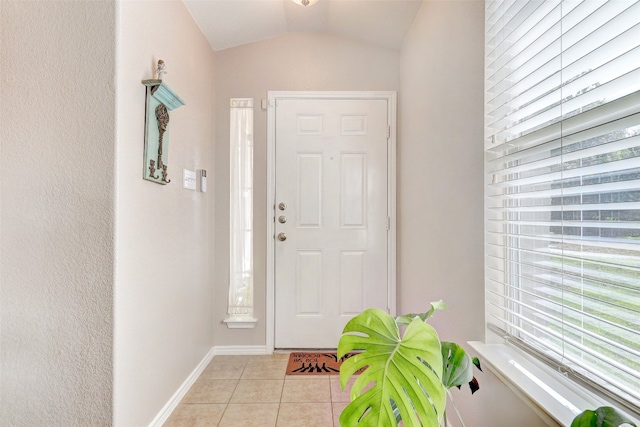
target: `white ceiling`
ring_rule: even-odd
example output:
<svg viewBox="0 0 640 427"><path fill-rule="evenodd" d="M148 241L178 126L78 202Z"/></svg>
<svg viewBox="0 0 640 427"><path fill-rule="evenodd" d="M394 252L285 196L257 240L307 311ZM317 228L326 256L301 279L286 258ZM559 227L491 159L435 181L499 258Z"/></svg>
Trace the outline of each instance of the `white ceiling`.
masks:
<svg viewBox="0 0 640 427"><path fill-rule="evenodd" d="M288 32L324 32L393 49L399 49L421 6L423 0L320 0L315 5L304 7L296 4L291 0L184 0L186 5L215 51L274 37Z"/></svg>

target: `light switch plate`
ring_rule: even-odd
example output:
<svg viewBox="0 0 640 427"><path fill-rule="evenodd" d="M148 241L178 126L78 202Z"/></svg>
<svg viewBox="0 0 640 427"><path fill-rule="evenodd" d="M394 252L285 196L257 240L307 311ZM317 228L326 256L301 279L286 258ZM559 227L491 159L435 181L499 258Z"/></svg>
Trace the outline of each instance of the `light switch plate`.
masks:
<svg viewBox="0 0 640 427"><path fill-rule="evenodd" d="M188 169L183 169L183 188L192 190L196 191L196 175L195 171L187 170Z"/></svg>

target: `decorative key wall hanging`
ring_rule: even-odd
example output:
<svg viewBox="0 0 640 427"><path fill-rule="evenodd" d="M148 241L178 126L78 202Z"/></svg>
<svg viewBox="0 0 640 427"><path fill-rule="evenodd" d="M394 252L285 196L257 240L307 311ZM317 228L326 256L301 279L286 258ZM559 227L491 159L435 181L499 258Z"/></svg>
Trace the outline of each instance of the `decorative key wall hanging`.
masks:
<svg viewBox="0 0 640 427"><path fill-rule="evenodd" d="M161 80L166 71L164 61L158 60L157 79L141 80L146 87L145 145L144 154L143 178L164 185L172 181L168 178L168 155L170 111L185 105L185 102Z"/></svg>

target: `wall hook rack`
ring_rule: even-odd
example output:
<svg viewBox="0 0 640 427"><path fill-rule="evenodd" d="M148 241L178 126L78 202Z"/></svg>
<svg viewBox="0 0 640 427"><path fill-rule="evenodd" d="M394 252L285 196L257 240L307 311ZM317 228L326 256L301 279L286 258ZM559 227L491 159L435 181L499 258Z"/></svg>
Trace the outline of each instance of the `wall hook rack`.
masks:
<svg viewBox="0 0 640 427"><path fill-rule="evenodd" d="M170 182L167 171L168 163L169 125L169 112L187 104L160 79L150 79L141 81L146 87L145 145L144 152L143 178L150 181L165 185Z"/></svg>

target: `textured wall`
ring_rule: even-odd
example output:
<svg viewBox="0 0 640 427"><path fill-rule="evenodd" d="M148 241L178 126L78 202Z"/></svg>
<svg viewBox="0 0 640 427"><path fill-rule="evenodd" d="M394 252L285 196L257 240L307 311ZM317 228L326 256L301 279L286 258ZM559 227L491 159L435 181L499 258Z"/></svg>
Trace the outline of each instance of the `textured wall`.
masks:
<svg viewBox="0 0 640 427"><path fill-rule="evenodd" d="M471 340L482 340L484 335L483 222L483 145L484 5L482 1L434 1L426 0L402 48L398 165L399 177L399 232L398 251L399 281L398 310L403 313L423 311L429 301L444 299L449 306L447 311L437 313L432 322L443 340L454 341L462 345ZM491 374L486 372L478 375L481 391L471 397L467 389L452 391L462 410L467 424L480 427L539 426L542 422L529 408ZM449 411L451 420L455 418L453 411Z"/></svg>
<svg viewBox="0 0 640 427"><path fill-rule="evenodd" d="M215 328L216 345L265 345L266 240L267 112L260 109L260 99L266 98L268 90L399 90L399 52L325 34L292 33L272 39L221 51L216 53L216 119L217 123L216 136L216 294L226 296L217 300L215 307ZM229 98L250 97L255 98L254 121L254 287L255 316L258 320L255 329L239 330L229 330L221 321L226 317L228 288L229 254Z"/></svg>
<svg viewBox="0 0 640 427"><path fill-rule="evenodd" d="M0 101L1 181L0 237L0 424L8 426L71 426L110 425L112 412L112 328L114 157L115 94L114 87L115 53L115 5L112 1L77 2L31 2L1 1L0 9L1 46Z"/></svg>
<svg viewBox="0 0 640 427"><path fill-rule="evenodd" d="M214 54L182 2L176 1L123 1L119 5L117 101L118 111L117 160L115 327L115 370L114 425L119 426L144 426L150 423L213 345L213 295L214 131ZM140 80L154 77L153 70L158 59L163 59L167 65L166 82L187 104L170 113L169 131L168 173L172 182L165 186L141 179L144 138L145 89ZM205 193L182 189L182 169L208 169L209 191Z"/></svg>

